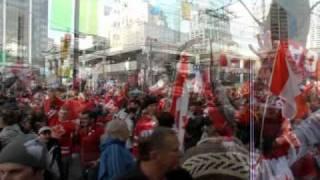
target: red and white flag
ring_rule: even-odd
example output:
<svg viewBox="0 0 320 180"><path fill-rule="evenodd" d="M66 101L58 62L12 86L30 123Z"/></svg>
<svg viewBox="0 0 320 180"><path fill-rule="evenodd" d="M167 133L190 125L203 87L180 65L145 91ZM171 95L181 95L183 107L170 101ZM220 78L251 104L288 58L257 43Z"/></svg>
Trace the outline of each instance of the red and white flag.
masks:
<svg viewBox="0 0 320 180"><path fill-rule="evenodd" d="M183 52L182 51L180 60L178 64L176 79L173 86L172 95L171 113L175 116L176 122L176 126L178 133L178 138L180 143L180 147L181 151L183 149L184 133L184 126L187 119L188 109L189 100L188 83L188 76L190 72L190 66L188 58L188 56Z"/></svg>
<svg viewBox="0 0 320 180"><path fill-rule="evenodd" d="M278 96L282 98L285 102L282 108L282 113L283 117L291 119L295 117L297 113L297 98L301 93L300 88L301 82L302 84L303 77L302 73L296 69L295 62L290 59L288 55L288 49L287 44L281 42L278 47L277 53L275 59L272 76L271 77L270 90L273 94Z"/></svg>
<svg viewBox="0 0 320 180"><path fill-rule="evenodd" d="M176 118L177 116L177 105L178 99L182 96L184 88L184 85L186 82L190 68L189 65L188 57L186 54L182 53L181 54L181 58L177 66L177 72L175 81L173 85L172 94L172 99L171 112Z"/></svg>

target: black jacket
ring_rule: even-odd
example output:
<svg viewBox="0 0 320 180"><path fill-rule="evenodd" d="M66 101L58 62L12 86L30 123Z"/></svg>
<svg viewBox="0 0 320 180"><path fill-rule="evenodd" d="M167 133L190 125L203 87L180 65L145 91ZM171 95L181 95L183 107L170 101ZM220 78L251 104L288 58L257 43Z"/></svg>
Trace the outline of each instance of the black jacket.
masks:
<svg viewBox="0 0 320 180"><path fill-rule="evenodd" d="M62 170L62 160L61 149L59 143L57 139L51 138L46 144L48 151L51 154L52 158L52 163L51 161L50 166L53 166L54 163L56 163L58 167L59 173L60 177L61 176ZM51 172L47 171L45 171L44 178L45 176L45 180L56 180L56 179L52 174Z"/></svg>
<svg viewBox="0 0 320 180"><path fill-rule="evenodd" d="M148 177L145 176L141 169L139 165L139 163L137 163L128 173L116 179L119 180L148 180ZM165 179L168 180L191 180L193 179L189 173L189 172L184 169L180 167L178 169L171 171L167 173Z"/></svg>

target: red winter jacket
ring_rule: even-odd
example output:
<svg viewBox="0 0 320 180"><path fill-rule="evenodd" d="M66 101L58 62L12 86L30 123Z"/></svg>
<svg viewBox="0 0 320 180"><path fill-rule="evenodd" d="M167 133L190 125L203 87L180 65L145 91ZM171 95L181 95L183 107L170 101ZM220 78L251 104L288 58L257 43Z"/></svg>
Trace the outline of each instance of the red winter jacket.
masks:
<svg viewBox="0 0 320 180"><path fill-rule="evenodd" d="M73 141L74 136L76 133L76 123L75 125L74 121L54 121L56 122L52 122L51 126L52 130L52 136L55 138L57 138L60 144L61 148L61 152L62 156L70 156L72 152L73 144L74 146Z"/></svg>
<svg viewBox="0 0 320 180"><path fill-rule="evenodd" d="M138 121L134 130L133 135L133 153L136 157L138 154L138 141L140 137L144 137L149 135L151 134L153 129L157 126L157 122L151 116L147 115L143 115Z"/></svg>
<svg viewBox="0 0 320 180"><path fill-rule="evenodd" d="M100 146L100 138L103 133L104 133L104 128L101 126L97 125L93 125L85 128L81 128L79 131L80 145L80 150L81 164L84 166L88 165L89 162L94 161L98 159L100 155L99 144Z"/></svg>
<svg viewBox="0 0 320 180"><path fill-rule="evenodd" d="M48 121L51 121L53 119L58 118L58 112L63 105L64 105L64 101L57 97L53 99L45 99L44 102L44 111L46 114L48 118Z"/></svg>

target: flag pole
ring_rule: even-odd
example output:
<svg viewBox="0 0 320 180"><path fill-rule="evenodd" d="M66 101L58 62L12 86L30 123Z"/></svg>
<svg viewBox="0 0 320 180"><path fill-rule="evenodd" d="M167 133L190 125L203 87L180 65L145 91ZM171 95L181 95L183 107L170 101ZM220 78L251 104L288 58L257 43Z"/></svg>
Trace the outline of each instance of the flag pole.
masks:
<svg viewBox="0 0 320 180"><path fill-rule="evenodd" d="M261 128L260 135L259 140L260 138L259 144L260 142L259 146L261 151L262 151L263 145L263 134L264 130L265 118L267 110L268 103L269 101L270 95L268 95L265 103L263 114Z"/></svg>
<svg viewBox="0 0 320 180"><path fill-rule="evenodd" d="M260 150L262 150L263 140L263 135L265 120L266 113L267 109L267 104L268 106L269 100L271 95L269 94L267 97L264 108L262 120L260 135L260 140L259 144L260 142L259 148L260 146ZM281 48L281 43L279 42L276 53L274 59L272 66L272 70L271 77L270 76L268 85L269 89L271 87L271 83L275 67L275 63L277 59L276 58L278 54L278 49Z"/></svg>
<svg viewBox="0 0 320 180"><path fill-rule="evenodd" d="M281 44L280 40L281 38L281 34L280 32L281 28L281 24L279 16L279 11L280 11L278 8L278 23L279 27L278 28L279 30L278 35L279 39L279 43L277 47L277 49L273 63L272 67L272 71L271 76L269 80L268 86L270 89L271 85L272 77L274 72L276 59L275 58L277 57L278 53L278 49L280 48ZM270 96L271 95L268 95L266 101L264 108L264 110L262 120L260 135L260 143L259 141L260 145L259 146L261 151L262 151L263 143L263 133L264 129L265 119L267 108L268 103Z"/></svg>

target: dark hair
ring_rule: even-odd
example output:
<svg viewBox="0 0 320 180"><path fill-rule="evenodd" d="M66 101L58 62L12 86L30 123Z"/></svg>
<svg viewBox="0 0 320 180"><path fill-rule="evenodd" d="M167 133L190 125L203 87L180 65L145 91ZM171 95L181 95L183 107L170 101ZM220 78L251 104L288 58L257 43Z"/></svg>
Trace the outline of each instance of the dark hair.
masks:
<svg viewBox="0 0 320 180"><path fill-rule="evenodd" d="M91 119L95 120L97 117L97 115L94 111L90 110L86 110L82 112L81 111L81 115L86 115L90 118L89 119L93 120Z"/></svg>
<svg viewBox="0 0 320 180"><path fill-rule="evenodd" d="M9 126L18 123L21 119L21 111L16 101L11 99L7 99L9 100L3 104L1 108L0 115L4 124Z"/></svg>
<svg viewBox="0 0 320 180"><path fill-rule="evenodd" d="M141 106L141 102L139 100L135 99L130 99L132 100L129 100L128 104L133 103L139 105L137 106Z"/></svg>
<svg viewBox="0 0 320 180"><path fill-rule="evenodd" d="M31 119L31 127L34 132L38 132L38 131L41 127L42 126L47 124L47 121L48 119L45 113L46 112L41 111L39 112L35 112L35 110L32 114ZM40 124L43 123L45 124Z"/></svg>
<svg viewBox="0 0 320 180"><path fill-rule="evenodd" d="M171 128L173 125L175 121L174 117L171 113L167 112L161 112L157 117L159 125L159 126L163 127L167 127Z"/></svg>
<svg viewBox="0 0 320 180"><path fill-rule="evenodd" d="M147 95L144 99L143 98L142 109L148 108L147 107L152 104L156 104L158 102L157 97L148 95L148 97Z"/></svg>
<svg viewBox="0 0 320 180"><path fill-rule="evenodd" d="M166 146L166 137L170 136L174 136L176 135L175 131L170 128L164 127L158 127L153 130L153 131L150 136L140 138L139 142L138 143L138 159L142 161L146 161L150 160L150 153L154 150L160 150L165 148Z"/></svg>

